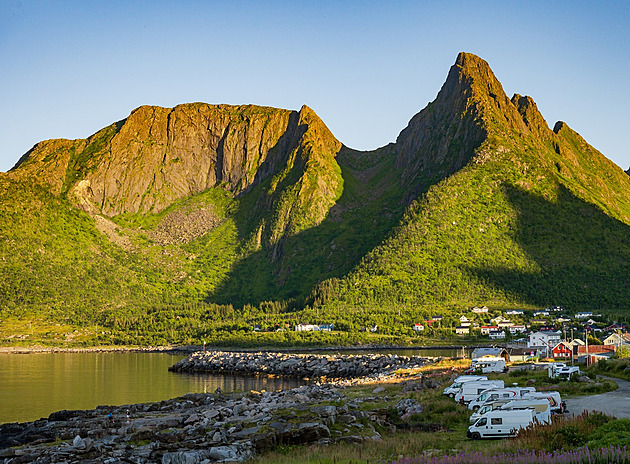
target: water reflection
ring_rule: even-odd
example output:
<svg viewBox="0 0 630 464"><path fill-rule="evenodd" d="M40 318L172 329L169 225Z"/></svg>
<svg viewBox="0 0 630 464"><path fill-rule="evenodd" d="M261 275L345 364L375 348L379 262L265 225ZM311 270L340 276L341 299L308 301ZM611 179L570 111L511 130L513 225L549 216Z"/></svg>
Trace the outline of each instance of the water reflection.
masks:
<svg viewBox="0 0 630 464"><path fill-rule="evenodd" d="M92 409L99 405L120 405L163 400L181 396L187 393L213 392L218 388L226 392L258 390L274 391L293 388L306 383L302 380L248 376L172 373L167 369L185 356L161 353L36 353L32 354L0 354L0 423L35 420L62 409ZM413 356L461 356L461 350L446 349L434 350L378 350L377 353ZM330 351L308 352L317 355L375 353L373 351Z"/></svg>

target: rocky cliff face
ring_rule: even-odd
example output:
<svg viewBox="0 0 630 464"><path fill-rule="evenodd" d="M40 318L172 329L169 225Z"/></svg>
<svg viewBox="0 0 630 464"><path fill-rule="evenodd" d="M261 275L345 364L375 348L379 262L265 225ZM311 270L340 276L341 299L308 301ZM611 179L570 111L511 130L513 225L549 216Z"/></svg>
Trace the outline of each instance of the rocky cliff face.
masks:
<svg viewBox="0 0 630 464"><path fill-rule="evenodd" d="M127 119L104 129L86 140L51 140L36 145L12 171L14 175L35 178L57 195L65 194L78 206L89 212L112 216L123 213L159 212L177 200L219 185L237 195L286 168L288 160L298 152L308 158L327 157L330 163L341 146L311 109L304 107L300 112L252 106L213 105L194 103L170 108L144 106L134 110ZM338 187L320 179L324 198ZM325 131L328 137L320 136Z"/></svg>

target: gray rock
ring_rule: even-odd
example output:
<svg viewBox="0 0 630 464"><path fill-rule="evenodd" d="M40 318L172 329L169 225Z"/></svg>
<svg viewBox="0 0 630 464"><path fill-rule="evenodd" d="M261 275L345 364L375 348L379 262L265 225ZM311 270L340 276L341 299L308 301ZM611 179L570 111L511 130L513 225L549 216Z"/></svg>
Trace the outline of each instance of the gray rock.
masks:
<svg viewBox="0 0 630 464"><path fill-rule="evenodd" d="M162 460L162 464L199 464L206 458L210 457L210 453L207 451L200 450L202 451L186 451L168 452L163 454Z"/></svg>

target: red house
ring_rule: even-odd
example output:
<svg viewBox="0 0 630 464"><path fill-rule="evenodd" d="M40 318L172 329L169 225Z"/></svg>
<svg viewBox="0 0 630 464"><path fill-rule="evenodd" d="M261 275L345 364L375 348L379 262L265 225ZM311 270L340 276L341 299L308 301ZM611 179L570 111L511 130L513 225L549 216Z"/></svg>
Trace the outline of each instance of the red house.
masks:
<svg viewBox="0 0 630 464"><path fill-rule="evenodd" d="M552 349L552 359L564 359L571 358L573 354L573 350L571 346L567 342L562 341L555 345Z"/></svg>

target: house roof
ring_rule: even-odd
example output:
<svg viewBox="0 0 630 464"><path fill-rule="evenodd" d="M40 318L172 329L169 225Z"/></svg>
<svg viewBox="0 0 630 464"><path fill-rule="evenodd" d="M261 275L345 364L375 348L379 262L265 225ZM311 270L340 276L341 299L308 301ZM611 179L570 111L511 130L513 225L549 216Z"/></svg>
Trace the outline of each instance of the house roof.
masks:
<svg viewBox="0 0 630 464"><path fill-rule="evenodd" d="M504 348L496 347L485 347L481 348L475 348L471 354L471 358L478 358L486 356L498 357L503 356L508 353Z"/></svg>

